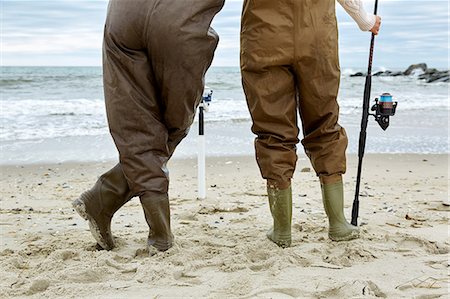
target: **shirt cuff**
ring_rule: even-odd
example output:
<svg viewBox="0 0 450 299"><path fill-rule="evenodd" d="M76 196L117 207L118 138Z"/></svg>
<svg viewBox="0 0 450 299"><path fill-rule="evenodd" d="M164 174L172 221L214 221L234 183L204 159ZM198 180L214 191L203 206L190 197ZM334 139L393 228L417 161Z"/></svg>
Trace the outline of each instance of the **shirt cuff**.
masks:
<svg viewBox="0 0 450 299"><path fill-rule="evenodd" d="M358 15L355 19L359 27L362 31L369 31L375 26L376 20L376 16L372 14L366 14L368 13L362 15Z"/></svg>

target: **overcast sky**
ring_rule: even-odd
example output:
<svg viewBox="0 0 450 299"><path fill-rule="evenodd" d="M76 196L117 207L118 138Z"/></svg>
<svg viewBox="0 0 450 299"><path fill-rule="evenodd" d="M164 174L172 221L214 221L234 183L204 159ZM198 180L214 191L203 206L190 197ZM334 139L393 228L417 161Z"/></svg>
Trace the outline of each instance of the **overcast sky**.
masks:
<svg viewBox="0 0 450 299"><path fill-rule="evenodd" d="M79 66L101 65L102 30L106 13L107 0L1 0L1 43L2 65L17 65L32 66L36 65ZM377 40L374 65L378 67L395 68L403 68L413 63L426 62L430 66L441 68L449 68L449 5L447 0L380 0L379 13L383 19L382 32ZM221 38L213 65L218 66L239 66L239 37L240 17L243 0L226 0L226 5L213 22L213 26ZM370 35L359 31L358 27L339 5L337 6L340 34L340 45L341 67L346 68L364 68L367 63L368 50ZM365 0L365 6L369 12L373 10L373 1Z"/></svg>

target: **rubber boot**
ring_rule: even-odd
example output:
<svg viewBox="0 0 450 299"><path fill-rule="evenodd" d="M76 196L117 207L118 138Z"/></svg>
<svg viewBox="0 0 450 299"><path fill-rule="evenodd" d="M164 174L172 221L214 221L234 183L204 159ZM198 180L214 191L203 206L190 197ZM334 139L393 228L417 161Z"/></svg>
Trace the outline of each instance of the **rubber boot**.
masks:
<svg viewBox="0 0 450 299"><path fill-rule="evenodd" d="M133 197L121 167L119 163L111 170L100 176L95 185L89 190L85 192L77 199L72 204L74 208L80 216L89 222L90 231L100 247L106 250L112 250L115 246L111 230L111 221L115 212L119 209Z"/></svg>
<svg viewBox="0 0 450 299"><path fill-rule="evenodd" d="M345 218L343 209L344 205L344 201L343 182L341 181L336 183L330 184L321 184L322 193L324 208L329 220L329 238L334 241L346 241L358 238L359 236L359 229L353 225L349 224Z"/></svg>
<svg viewBox="0 0 450 299"><path fill-rule="evenodd" d="M288 188L282 190L268 186L267 189L269 201L270 209L273 219L273 226L267 233L267 237L273 242L279 246L283 248L289 247L291 244L291 235L292 213L292 190L290 185Z"/></svg>
<svg viewBox="0 0 450 299"><path fill-rule="evenodd" d="M161 194L146 192L139 197L142 205L147 223L150 229L148 240L148 245L150 253L154 252L154 249L161 251L165 251L172 247L174 238L170 226L170 209L168 195L166 194Z"/></svg>

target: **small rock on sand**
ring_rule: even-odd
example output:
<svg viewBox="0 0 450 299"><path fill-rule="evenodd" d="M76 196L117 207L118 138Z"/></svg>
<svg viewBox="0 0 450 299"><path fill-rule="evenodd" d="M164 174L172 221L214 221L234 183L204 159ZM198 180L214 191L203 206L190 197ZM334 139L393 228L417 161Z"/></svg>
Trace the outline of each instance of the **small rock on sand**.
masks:
<svg viewBox="0 0 450 299"><path fill-rule="evenodd" d="M45 279L40 279L33 281L33 282L29 289L28 293L31 295L41 292L45 291L50 285L49 281Z"/></svg>

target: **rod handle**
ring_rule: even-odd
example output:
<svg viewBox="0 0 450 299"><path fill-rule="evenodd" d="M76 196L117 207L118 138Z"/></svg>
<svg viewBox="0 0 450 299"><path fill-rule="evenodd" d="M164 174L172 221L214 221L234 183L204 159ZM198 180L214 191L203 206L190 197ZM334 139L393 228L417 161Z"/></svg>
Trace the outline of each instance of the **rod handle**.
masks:
<svg viewBox="0 0 450 299"><path fill-rule="evenodd" d="M359 199L357 198L355 198L354 203L353 201L352 214L351 224L355 226L359 225L357 223L357 222L359 214ZM357 194L356 197L358 197L359 194Z"/></svg>

